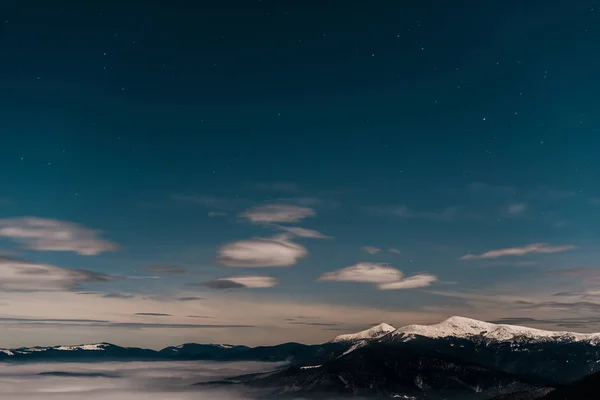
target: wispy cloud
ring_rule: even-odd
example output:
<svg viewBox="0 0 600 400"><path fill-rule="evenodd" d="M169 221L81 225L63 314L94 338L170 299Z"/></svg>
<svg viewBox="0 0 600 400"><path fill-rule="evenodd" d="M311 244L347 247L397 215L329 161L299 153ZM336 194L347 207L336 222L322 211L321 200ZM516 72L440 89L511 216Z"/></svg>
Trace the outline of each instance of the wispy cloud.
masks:
<svg viewBox="0 0 600 400"><path fill-rule="evenodd" d="M384 290L388 290L409 289L425 287L429 286L438 280L437 276L430 274L417 274L403 279L399 281L393 282L385 283L378 285L379 289Z"/></svg>
<svg viewBox="0 0 600 400"><path fill-rule="evenodd" d="M23 260L4 257L0 257L0 289L7 291L59 291L76 290L80 284L88 282L103 282L111 279L109 276L85 270L77 270Z"/></svg>
<svg viewBox="0 0 600 400"><path fill-rule="evenodd" d="M165 313L146 312L139 312L134 314L134 315L141 316L152 316L165 317L169 317L173 315Z"/></svg>
<svg viewBox="0 0 600 400"><path fill-rule="evenodd" d="M507 256L521 256L536 253L557 253L572 250L577 248L576 246L572 245L552 246L546 243L536 243L521 247L507 248L495 250L491 250L481 254L467 254L461 257L462 260L490 259Z"/></svg>
<svg viewBox="0 0 600 400"><path fill-rule="evenodd" d="M434 282L438 280L436 276L429 274L420 274L404 278L403 273L397 269L381 263L368 263L364 262L355 265L323 274L318 281L356 282L374 283L379 290L392 290L417 288L429 286Z"/></svg>
<svg viewBox="0 0 600 400"><path fill-rule="evenodd" d="M307 256L308 252L306 248L298 244L294 243L287 237L283 235L272 238L256 238L238 241L222 246L218 251L217 262L222 265L232 267L282 267L294 265L301 259Z"/></svg>
<svg viewBox="0 0 600 400"><path fill-rule="evenodd" d="M569 276L585 278L600 278L600 268L573 268L571 269L559 269L547 271L547 274L558 276Z"/></svg>
<svg viewBox="0 0 600 400"><path fill-rule="evenodd" d="M27 249L45 251L59 251L74 252L83 255L96 255L103 252L114 251L119 247L114 243L103 239L99 237L99 231L85 228L77 224L69 222L57 220L32 217L0 219L0 237L6 237L19 243Z"/></svg>
<svg viewBox="0 0 600 400"><path fill-rule="evenodd" d="M150 265L145 267L143 267L147 270L157 274L181 274L186 272L186 269L180 266L174 265Z"/></svg>
<svg viewBox="0 0 600 400"><path fill-rule="evenodd" d="M298 227L291 227L278 225L277 228L298 237L310 238L321 239L331 239L332 237L324 234L318 231L310 229Z"/></svg>
<svg viewBox="0 0 600 400"><path fill-rule="evenodd" d="M381 248L380 248L373 246L365 246L361 248L364 251L369 254L376 254L380 252L381 252Z"/></svg>
<svg viewBox="0 0 600 400"><path fill-rule="evenodd" d="M534 309L532 308L550 310L573 311L589 311L596 312L600 311L600 304L592 302L585 301L571 302L564 302L548 301L544 302L525 304L521 306L527 309Z"/></svg>
<svg viewBox="0 0 600 400"><path fill-rule="evenodd" d="M125 293L106 293L101 295L103 296L101 297L108 298L127 299L131 299L135 297L134 295Z"/></svg>
<svg viewBox="0 0 600 400"><path fill-rule="evenodd" d="M455 220L457 218L459 211L459 207L447 207L441 210L425 211L411 209L406 205L401 205L397 206L392 206L371 208L374 213L392 215L404 219L424 219L433 221L448 222Z"/></svg>
<svg viewBox="0 0 600 400"><path fill-rule="evenodd" d="M204 300L204 298L203 297L193 296L181 296L183 297L178 297L177 300L183 302L188 302L193 301Z"/></svg>
<svg viewBox="0 0 600 400"><path fill-rule="evenodd" d="M391 248L387 250L391 253L400 254L401 254L400 250L399 250L395 248Z"/></svg>
<svg viewBox="0 0 600 400"><path fill-rule="evenodd" d="M522 214L526 211L528 207L526 203L512 203L514 204L510 204L507 208L507 212L509 215L513 215L513 216Z"/></svg>
<svg viewBox="0 0 600 400"><path fill-rule="evenodd" d="M211 218L215 217L219 217L226 216L227 214L226 212L218 211L212 211L207 213L208 217L212 217Z"/></svg>
<svg viewBox="0 0 600 400"><path fill-rule="evenodd" d="M269 288L277 285L277 278L266 276L234 276L236 277L221 278L211 281L203 283L204 286L215 289L226 289L249 288Z"/></svg>
<svg viewBox="0 0 600 400"><path fill-rule="evenodd" d="M270 204L251 208L241 213L240 217L248 220L254 223L296 223L306 218L316 215L315 211L311 208L285 204Z"/></svg>

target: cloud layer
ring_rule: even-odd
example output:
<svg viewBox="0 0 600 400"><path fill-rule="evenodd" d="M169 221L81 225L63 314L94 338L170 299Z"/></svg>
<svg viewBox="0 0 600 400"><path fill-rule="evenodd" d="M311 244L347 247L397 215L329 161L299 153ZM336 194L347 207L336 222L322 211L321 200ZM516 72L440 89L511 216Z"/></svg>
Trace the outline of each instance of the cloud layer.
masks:
<svg viewBox="0 0 600 400"><path fill-rule="evenodd" d="M240 362L236 363L218 362L127 362L123 363L46 363L15 365L0 365L0 384L2 388L0 398L14 400L32 400L42 398L48 400L63 400L72 399L103 400L107 399L122 400L241 400L252 398L259 393L251 392L246 393L239 388L218 389L193 385L198 382L222 379L227 377L259 372L281 367L283 363ZM61 376L52 376L58 372Z"/></svg>
<svg viewBox="0 0 600 400"><path fill-rule="evenodd" d="M76 224L68 222L56 220L31 217L0 219L0 237L5 237L13 240L19 243L27 249L47 251L65 251L74 252L83 255L95 255L104 252L117 250L117 245L109 241L102 239L98 236L99 231L88 229Z"/></svg>
<svg viewBox="0 0 600 400"><path fill-rule="evenodd" d="M507 248L495 250L491 250L482 254L477 255L475 254L468 254L461 257L463 260L486 259L490 259L508 256L521 256L534 253L556 253L576 249L576 246L570 245L556 246L552 246L547 243L536 243L521 247Z"/></svg>
<svg viewBox="0 0 600 400"><path fill-rule="evenodd" d="M100 282L110 280L108 276L84 270L77 270L59 267L51 265L31 262L23 260L4 257L0 257L0 289L6 291L58 291L73 290L77 288L79 284L87 282Z"/></svg>
<svg viewBox="0 0 600 400"><path fill-rule="evenodd" d="M273 238L256 238L238 241L222 246L218 251L217 262L224 266L233 267L284 267L294 265L301 259L307 256L308 252L306 248L298 244L291 242L288 237L283 235Z"/></svg>

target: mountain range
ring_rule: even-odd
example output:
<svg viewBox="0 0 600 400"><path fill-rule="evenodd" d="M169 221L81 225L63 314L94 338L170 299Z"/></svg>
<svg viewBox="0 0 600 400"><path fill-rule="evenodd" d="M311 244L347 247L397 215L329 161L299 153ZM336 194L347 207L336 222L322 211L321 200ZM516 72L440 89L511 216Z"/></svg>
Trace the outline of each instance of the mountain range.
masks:
<svg viewBox="0 0 600 400"><path fill-rule="evenodd" d="M333 393L346 396L379 396L412 399L485 399L496 398L504 400L531 399L552 399L566 391L581 392L582 388L600 387L600 362L600 334L587 334L547 331L513 325L496 324L460 317L452 317L433 325L410 325L397 329L388 324L383 323L361 332L337 336L327 343L313 345L286 343L273 346L250 347L238 345L189 343L158 350L122 347L107 343L70 346L32 347L13 349L0 349L0 361L11 362L44 361L122 361L145 360L289 361L288 366L266 373L235 377L219 382L200 382L199 385L238 384L261 388L278 397L287 395L309 397Z"/></svg>

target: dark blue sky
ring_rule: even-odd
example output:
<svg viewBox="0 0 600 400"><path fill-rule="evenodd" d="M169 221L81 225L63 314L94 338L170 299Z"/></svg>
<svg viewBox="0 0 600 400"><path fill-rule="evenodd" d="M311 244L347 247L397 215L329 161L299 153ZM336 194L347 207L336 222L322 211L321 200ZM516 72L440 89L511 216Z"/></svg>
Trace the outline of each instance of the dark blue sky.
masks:
<svg viewBox="0 0 600 400"><path fill-rule="evenodd" d="M105 326L91 328L84 320L101 308L120 307L130 311L106 315L107 321L161 322L161 330L146 330L145 342L153 344L214 337L215 329L185 328L189 313L204 312L220 325L247 323L245 314L226 314L227 302L253 303L262 311L245 336L248 343L269 341L262 329L296 340L323 340L333 333L313 324L291 332L283 319L298 312L268 308L277 303L315 308L314 318L329 318L343 330L370 324L376 314L396 325L461 313L480 318L542 315L548 310L586 314L575 305L595 290L600 210L600 136L599 23L594 1L487 2L469 1L451 5L446 1L167 1L115 3L12 1L0 4L0 277L0 295L9 306L25 301L82 303L61 313L28 306L0 309L0 314L28 318L82 318L82 329L57 324L44 340L57 343L62 335L76 341L113 339L127 344L128 332ZM51 283L31 278L24 268L43 268ZM133 316L149 308L172 314L167 318ZM16 324L26 344L36 344L37 335ZM189 311L176 298L202 296ZM229 340L235 342L239 331L220 328ZM572 295L556 304L553 294L567 291ZM353 317L339 317L347 307Z"/></svg>

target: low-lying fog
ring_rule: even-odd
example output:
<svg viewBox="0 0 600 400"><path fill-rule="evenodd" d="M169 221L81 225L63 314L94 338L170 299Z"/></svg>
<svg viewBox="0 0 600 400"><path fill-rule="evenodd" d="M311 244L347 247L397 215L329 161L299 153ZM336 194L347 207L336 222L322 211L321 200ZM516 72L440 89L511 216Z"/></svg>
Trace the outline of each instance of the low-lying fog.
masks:
<svg viewBox="0 0 600 400"><path fill-rule="evenodd" d="M105 363L50 363L28 364L0 364L0 400L177 400L225 400L252 399L260 397L259 393L236 387L228 387L221 390L192 386L193 383L218 379L249 373L272 370L282 365L273 363L241 362L232 363L216 362L107 362Z"/></svg>

